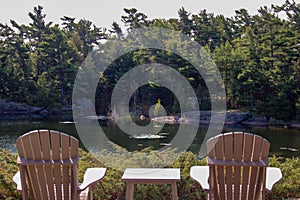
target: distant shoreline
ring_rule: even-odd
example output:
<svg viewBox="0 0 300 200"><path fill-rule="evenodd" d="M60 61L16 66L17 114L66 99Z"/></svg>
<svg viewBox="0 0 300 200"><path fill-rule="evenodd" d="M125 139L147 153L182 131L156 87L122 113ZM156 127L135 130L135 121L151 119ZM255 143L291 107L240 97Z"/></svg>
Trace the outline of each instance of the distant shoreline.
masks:
<svg viewBox="0 0 300 200"><path fill-rule="evenodd" d="M22 103L11 102L4 100L0 100L0 120L7 120L46 119L51 119L51 118L63 120L72 120L72 107L68 105L55 108L47 108L32 106ZM251 113L238 110L228 111L226 111L226 118L224 124L227 125L233 125L237 124L248 126L281 126L285 128L293 128L300 129L300 121L288 121L286 122L272 118L269 118L265 116L257 116ZM172 124L173 123L190 123L194 121L195 118L200 116L199 124L209 124L211 117L211 111L193 111L190 112L181 114L177 114L166 116L157 117L150 120L154 121ZM101 119L99 120L108 119L112 119L107 116L95 116L89 119ZM214 113L217 115L219 113Z"/></svg>

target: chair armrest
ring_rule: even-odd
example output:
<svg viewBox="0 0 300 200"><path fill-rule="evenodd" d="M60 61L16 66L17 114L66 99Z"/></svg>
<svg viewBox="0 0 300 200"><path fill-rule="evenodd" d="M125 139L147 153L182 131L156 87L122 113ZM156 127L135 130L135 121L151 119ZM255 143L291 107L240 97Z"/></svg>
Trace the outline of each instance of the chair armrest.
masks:
<svg viewBox="0 0 300 200"><path fill-rule="evenodd" d="M15 182L17 186L17 190L21 191L22 189L22 187L20 175L20 171L18 171L13 177L13 181Z"/></svg>
<svg viewBox="0 0 300 200"><path fill-rule="evenodd" d="M208 177L209 179L209 166L193 166L192 168L191 166L190 174L191 178L192 178L199 183L204 190L209 190ZM267 190L271 190L274 184L278 182L282 177L282 174L280 169L279 168L271 167L267 167L266 176L266 188Z"/></svg>
<svg viewBox="0 0 300 200"><path fill-rule="evenodd" d="M274 184L278 182L282 177L282 173L280 169L279 168L271 167L267 167L266 172L266 188L267 190L271 190Z"/></svg>
<svg viewBox="0 0 300 200"><path fill-rule="evenodd" d="M104 176L106 172L106 168L88 168L85 173L83 183L79 185L78 190L81 191L85 190L86 188L102 179Z"/></svg>
<svg viewBox="0 0 300 200"><path fill-rule="evenodd" d="M209 185L208 181L209 177L209 166L193 166L192 168L191 166L190 174L191 178L198 182L204 190L209 190Z"/></svg>

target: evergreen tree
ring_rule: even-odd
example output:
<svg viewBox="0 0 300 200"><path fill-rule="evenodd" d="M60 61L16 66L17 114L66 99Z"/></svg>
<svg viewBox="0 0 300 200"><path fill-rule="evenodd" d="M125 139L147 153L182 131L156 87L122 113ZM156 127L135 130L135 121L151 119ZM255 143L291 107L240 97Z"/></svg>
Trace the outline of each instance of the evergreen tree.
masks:
<svg viewBox="0 0 300 200"><path fill-rule="evenodd" d="M181 8L180 8L178 12L179 18L179 25L178 27L180 31L181 29L182 33L183 33L190 36L192 34L193 22L190 18L190 13L188 13L183 7Z"/></svg>

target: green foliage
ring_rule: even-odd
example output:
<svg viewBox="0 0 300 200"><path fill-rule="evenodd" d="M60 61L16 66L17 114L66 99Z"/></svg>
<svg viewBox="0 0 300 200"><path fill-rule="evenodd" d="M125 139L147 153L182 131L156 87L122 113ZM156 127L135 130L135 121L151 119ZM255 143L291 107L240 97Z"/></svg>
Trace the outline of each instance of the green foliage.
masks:
<svg viewBox="0 0 300 200"><path fill-rule="evenodd" d="M80 149L79 152L80 157L79 166L79 181L82 181L83 175L86 169L90 167L107 167L107 172L103 180L97 184L94 194L94 199L106 199L108 200L123 199L126 191L126 185L121 179L124 170L128 164L133 162L138 163L135 167L143 167L142 163L149 161L154 167L161 166L161 158L157 157L150 149L146 149L141 152L133 152L134 155L128 155L131 154L120 147L115 146L115 151L110 153L106 152L99 154L94 154L88 153ZM283 177L273 188L271 192L267 194L267 199L283 199L291 197L300 197L300 158L283 158L274 156L270 158L269 166L278 167L282 170ZM191 179L189 173L192 166L206 165L206 159L199 160L192 152L185 152L180 155L176 155L177 159L171 164L165 166L167 167L176 168L180 168L181 172L181 181L177 184L178 190L178 195L180 199L193 200L205 199L205 193L201 188L199 184ZM16 191L16 187L12 180L13 175L17 172L18 169L16 163L17 155L9 151L0 149L0 162L1 166L0 173L0 199L21 199L20 193ZM171 189L169 185L137 185L135 189L135 199L140 200L149 199L170 199ZM166 151L162 157L165 161L173 158L175 151L170 149ZM110 166L104 164L110 162L113 156L117 156L114 160L114 165ZM149 153L146 157L144 153ZM105 160L105 163L100 161Z"/></svg>
<svg viewBox="0 0 300 200"><path fill-rule="evenodd" d="M16 164L17 155L12 153L12 152L4 150L0 148L0 166L1 164L0 173L0 199L20 199L21 197L20 193L16 191L16 185L13 183L12 178L16 172L17 172L18 168Z"/></svg>
<svg viewBox="0 0 300 200"><path fill-rule="evenodd" d="M300 38L299 29L299 3L287 1L283 5L259 8L258 14L252 15L245 9L236 10L235 16L231 18L201 10L196 14L189 13L185 8L178 9L178 18L168 19L150 19L143 13L134 8L124 8L124 14L121 18L126 28L127 33L121 30L120 25L114 22L109 32L104 28L97 27L92 22L85 19L78 20L67 16L62 17L61 25L46 21L46 17L41 6L34 7L33 12L29 12L30 23L20 25L11 19L11 27L0 23L0 98L4 98L9 100L47 107L71 104L72 88L77 72L92 49L96 46L104 59L96 62L101 66L118 53L118 48L127 48L117 46L111 41L120 40L126 40L130 43L136 42L132 35L133 28L150 27L162 27L182 32L201 45L212 54L222 76L226 91L228 109L238 109L247 110L263 116L271 117L286 121L296 119L300 108L300 65L299 42ZM194 67L183 58L171 52L155 49L146 49L140 48L123 55L117 59L103 72L94 73L95 79L100 78L96 98L96 107L98 115L109 113L110 99L114 86L123 75L135 66L152 63L159 63L172 67L183 75L193 87L200 103L199 107L203 110L210 110L210 98L205 82ZM139 88L134 92L131 104L135 113L137 105L142 106L151 106L158 97L162 99L167 110L178 110L179 106L173 96L155 81L146 87ZM164 43L165 47L177 47L178 41L170 39ZM152 38L160 38L161 34L153 32ZM279 17L282 13L286 14L287 20ZM159 72L152 70L154 74L164 73L163 69ZM106 40L105 46L100 40Z"/></svg>
<svg viewBox="0 0 300 200"><path fill-rule="evenodd" d="M290 197L300 197L300 161L299 157L293 158L286 158L278 157L272 156L274 157L271 157L269 162L269 166L275 167L279 167L281 169L283 176L282 180L281 180L274 186L272 190L268 196L271 199L280 199Z"/></svg>

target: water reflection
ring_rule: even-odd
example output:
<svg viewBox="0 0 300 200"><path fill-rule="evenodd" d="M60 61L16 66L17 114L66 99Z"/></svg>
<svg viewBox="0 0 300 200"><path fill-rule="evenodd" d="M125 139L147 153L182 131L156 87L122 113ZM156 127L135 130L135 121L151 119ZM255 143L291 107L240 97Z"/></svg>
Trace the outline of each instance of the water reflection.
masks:
<svg viewBox="0 0 300 200"><path fill-rule="evenodd" d="M125 148L129 151L141 150L148 147L152 147L155 149L160 149L165 146L172 147L171 142L178 130L179 126L178 124L165 124L161 131L157 134L153 134L151 133L132 136L125 133L117 126L109 121L101 121L99 122L107 138L114 143ZM291 129L276 127L256 127L234 126L224 127L223 132L236 131L245 131L254 133L260 135L268 140L271 144L270 155L274 154L287 157L300 156L300 130L296 129ZM54 120L41 120L37 121L23 120L9 120L7 121L0 121L0 147L9 150L15 151L15 142L17 137L25 133L35 129L52 129L67 133L77 138L79 138L75 128L75 124L71 122L61 122ZM197 134L188 150L198 153L206 133L208 127L204 125L199 126ZM186 124L186 137L189 138L188 127L190 125ZM148 123L147 121L143 120L143 122L138 122L140 126L142 126ZM156 123L154 129L157 128L161 129L160 125ZM84 147L82 143L80 145L83 149Z"/></svg>

